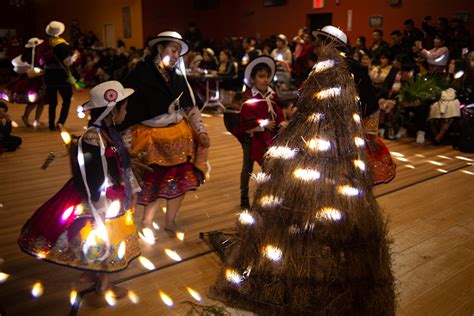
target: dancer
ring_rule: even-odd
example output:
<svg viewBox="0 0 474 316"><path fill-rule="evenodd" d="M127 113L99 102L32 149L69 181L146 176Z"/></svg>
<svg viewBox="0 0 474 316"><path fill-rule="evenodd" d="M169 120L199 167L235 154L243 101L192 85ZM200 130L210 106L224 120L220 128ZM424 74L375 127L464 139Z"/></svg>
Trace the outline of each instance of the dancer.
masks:
<svg viewBox="0 0 474 316"><path fill-rule="evenodd" d="M76 269L98 273L90 275L96 282L96 291L100 296L111 289L117 299L127 294L126 290L112 285L109 274L126 269L131 261L140 255L140 248L132 214L134 208L132 204L133 196L139 189L129 167L129 157L120 135L115 129L115 125L121 123L125 117L128 97L133 93L133 89L125 89L118 81L109 81L98 85L90 91L90 101L83 106L84 110L89 110L91 115L90 126L77 143L70 143L73 178L68 181L61 190L36 211L23 227L18 241L21 249L28 254L47 261ZM66 144L71 140L64 136Z"/></svg>
<svg viewBox="0 0 474 316"><path fill-rule="evenodd" d="M77 52L73 54L70 46L68 42L59 36L65 31L65 25L61 22L51 21L46 28L46 33L49 37L49 41L50 49L46 55L45 76L45 81L47 89L47 98L49 106L49 129L53 131L65 124L68 114L73 92L71 85L76 82L69 68L77 59L79 55ZM58 102L57 95L58 91L62 98L62 105L59 119L56 123L56 109Z"/></svg>
<svg viewBox="0 0 474 316"><path fill-rule="evenodd" d="M46 102L46 88L43 77L44 72L42 68L44 65L43 53L36 48L44 42L42 39L34 37L29 39L25 47L26 49L23 53L12 60L12 65L14 66L14 70L18 75L13 81L6 86L5 91L8 101L20 104L26 104L25 111L21 118L26 127L42 125L40 118ZM29 120L30 114L36 106L35 120L32 124Z"/></svg>
<svg viewBox="0 0 474 316"><path fill-rule="evenodd" d="M130 98L130 109L122 126L123 129L130 127L125 134L131 134L131 153L140 156L139 161L151 168L142 174L143 190L139 196L139 203L146 206L142 222L142 226L153 231L153 221L159 205L158 198L166 199L165 230L174 235L184 230L176 224L176 217L186 193L199 187L203 182L208 171L207 154L210 143L198 106L202 103L194 94L186 78L183 58L190 48L178 32L167 31L159 34L147 44L152 50L151 56L138 64L125 79L125 86L132 88L137 92Z"/></svg>

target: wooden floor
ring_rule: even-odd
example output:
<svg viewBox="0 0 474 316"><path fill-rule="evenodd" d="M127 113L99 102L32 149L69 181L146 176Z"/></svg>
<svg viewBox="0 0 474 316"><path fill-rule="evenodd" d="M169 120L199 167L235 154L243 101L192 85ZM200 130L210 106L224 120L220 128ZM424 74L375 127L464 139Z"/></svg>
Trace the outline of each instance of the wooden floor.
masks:
<svg viewBox="0 0 474 316"><path fill-rule="evenodd" d="M32 213L64 184L70 175L67 158L58 159L45 171L39 169L48 153L64 151L59 135L44 128L30 129L21 127L20 117L25 106L10 105L10 114L20 125L14 132L23 138L24 144L18 152L0 154L0 256L4 261L1 270L11 276L0 287L0 311L5 309L8 315L107 315L118 312L124 315L184 315L190 307L182 302L192 299L186 291L186 286L198 290L206 304L214 303L205 296L207 290L213 283L219 268L219 260L199 238L198 233L232 227L238 211L241 152L238 142L225 130L221 116L210 116L205 118L211 137L212 146L210 161L213 168L210 180L197 191L188 194L177 221L186 228L186 238L182 242L160 231L158 235L159 239L154 246L144 245L143 253L155 266L155 270L149 272L136 260L129 269L114 276L115 280L138 295L140 301L137 305L126 299L111 307L93 293L89 284L78 284L79 272L37 260L22 253L16 243L20 228ZM398 173L394 181L376 188L375 193L390 220L390 232L393 239L393 263L398 283L398 315L472 315L474 311L474 197L472 193L474 182L474 168L467 163L473 156L454 151L449 147L418 146L410 139L387 143L397 159ZM75 118L73 108L67 126L71 132L80 133L86 123ZM70 307L69 294L73 289L83 294L80 306ZM41 282L44 287L43 297L32 299L31 288L35 282ZM174 249L184 259L177 263L165 255L164 248ZM159 297L160 290L166 293L175 301L173 307L167 307ZM85 93L75 93L73 107L85 100ZM140 207L134 216L139 221L143 211ZM161 225L164 217L160 213L156 220Z"/></svg>

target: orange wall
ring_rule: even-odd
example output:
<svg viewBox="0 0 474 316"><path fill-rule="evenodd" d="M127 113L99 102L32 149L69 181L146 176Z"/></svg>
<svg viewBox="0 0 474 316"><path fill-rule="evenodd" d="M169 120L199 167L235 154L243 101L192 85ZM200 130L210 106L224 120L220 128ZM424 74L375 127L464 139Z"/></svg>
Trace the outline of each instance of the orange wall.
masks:
<svg viewBox="0 0 474 316"><path fill-rule="evenodd" d="M71 21L75 19L79 20L81 31L85 32L92 30L102 43L104 36L104 24L114 24L115 36L114 46L118 39L123 39L127 47L131 46L142 47L143 43L142 10L141 0L108 0L104 1L94 0L64 1L50 0L38 0L36 3L36 26L37 36L41 37L45 37L44 28L52 20L56 20L61 21L66 24L65 38L69 37L69 32ZM130 5L131 24L132 38L123 38L122 8Z"/></svg>
<svg viewBox="0 0 474 316"><path fill-rule="evenodd" d="M258 31L263 39L273 34L283 33L290 37L294 35L300 27L307 25L307 15L318 13L333 13L333 23L345 30L347 26L347 11L352 10L353 14L352 31L346 31L352 43L358 35L365 35L370 45L372 30L368 25L368 17L372 15L381 15L385 18L383 28L387 40L390 32L395 29L402 29L404 19L413 18L418 28L424 16L429 15L433 16L434 22L437 17L442 16L450 17L455 13L461 11L467 11L471 13L471 21L468 27L473 36L474 0L402 0L402 6L395 8L388 6L389 0L340 0L340 4L336 6L336 0L325 0L325 9L312 9L312 0L287 0L287 5L274 7L263 7L263 0L221 0L217 9L199 11L192 8L193 0L167 1L142 0L144 36L173 28L179 31L184 31L189 21L196 21L205 38L221 38L227 36L255 36Z"/></svg>

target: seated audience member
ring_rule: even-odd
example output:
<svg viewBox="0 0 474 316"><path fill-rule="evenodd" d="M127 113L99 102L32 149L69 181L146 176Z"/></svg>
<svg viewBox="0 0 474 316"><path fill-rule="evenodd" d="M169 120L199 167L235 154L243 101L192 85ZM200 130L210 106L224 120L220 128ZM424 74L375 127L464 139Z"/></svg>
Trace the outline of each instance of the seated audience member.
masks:
<svg viewBox="0 0 474 316"><path fill-rule="evenodd" d="M456 91L452 88L448 88L442 92L440 100L432 104L430 110L429 121L432 133L433 133L433 140L434 144L440 144L443 140L448 132L450 127L456 118L460 117L460 103L456 96Z"/></svg>
<svg viewBox="0 0 474 316"><path fill-rule="evenodd" d="M390 61L388 54L385 54L385 53L380 55L379 62L380 65L376 66L374 66L370 69L369 74L370 77L373 85L376 90L380 89L383 84L385 79L389 73L392 67Z"/></svg>
<svg viewBox="0 0 474 316"><path fill-rule="evenodd" d="M3 151L12 152L16 150L22 143L22 139L19 137L11 135L12 129L12 121L8 113L8 106L4 102L0 102L0 153L3 153Z"/></svg>
<svg viewBox="0 0 474 316"><path fill-rule="evenodd" d="M203 56L202 60L199 65L200 69L204 70L205 74L207 72L216 71L217 69L217 61L215 56L215 52L210 48L205 48L203 51Z"/></svg>

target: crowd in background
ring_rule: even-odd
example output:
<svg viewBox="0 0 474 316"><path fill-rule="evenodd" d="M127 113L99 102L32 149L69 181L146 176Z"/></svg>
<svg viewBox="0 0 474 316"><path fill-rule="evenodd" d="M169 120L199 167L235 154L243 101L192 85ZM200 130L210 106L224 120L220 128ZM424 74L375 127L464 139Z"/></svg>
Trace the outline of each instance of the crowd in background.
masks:
<svg viewBox="0 0 474 316"><path fill-rule="evenodd" d="M420 143L424 143L424 133L433 132L437 143L445 136L436 138L436 131L428 122L432 115L430 105L439 100L429 99L423 101L400 102L404 84L419 77L428 77L437 74L445 78L448 85L443 90L451 86L455 91L455 98L462 104L473 104L473 74L472 55L468 53L470 49L470 35L460 19L439 18L434 26L430 16L425 18L418 29L412 19L406 19L400 29L384 34L379 28L373 31L371 41L365 36L359 36L352 46L351 53L347 57L355 60L367 68L378 98L381 112L380 121L380 133L390 139L401 138L407 131L414 130ZM236 37L213 40L206 39L194 23L190 23L188 30L183 35L190 45L190 51L185 57L185 63L189 73L195 77L209 75L219 77L221 90L220 97L226 106L231 103L242 87L243 72L249 61L260 55L271 55L277 62L277 74L275 78L276 91L293 91L299 88L318 59L315 53L315 39L307 28L302 28L291 38L283 34L273 35L266 39L262 40L251 37ZM130 70L141 60L151 53L148 48L126 47L123 41L119 40L115 48L103 48L94 32L82 33L76 20L71 26L69 40L73 49L80 51L80 57L73 68L73 75L88 88L108 80L123 80ZM23 45L18 37L0 38L0 59L10 60L20 53ZM0 74L0 81L6 82L10 70L3 61ZM405 118L399 116L400 112L405 113Z"/></svg>

